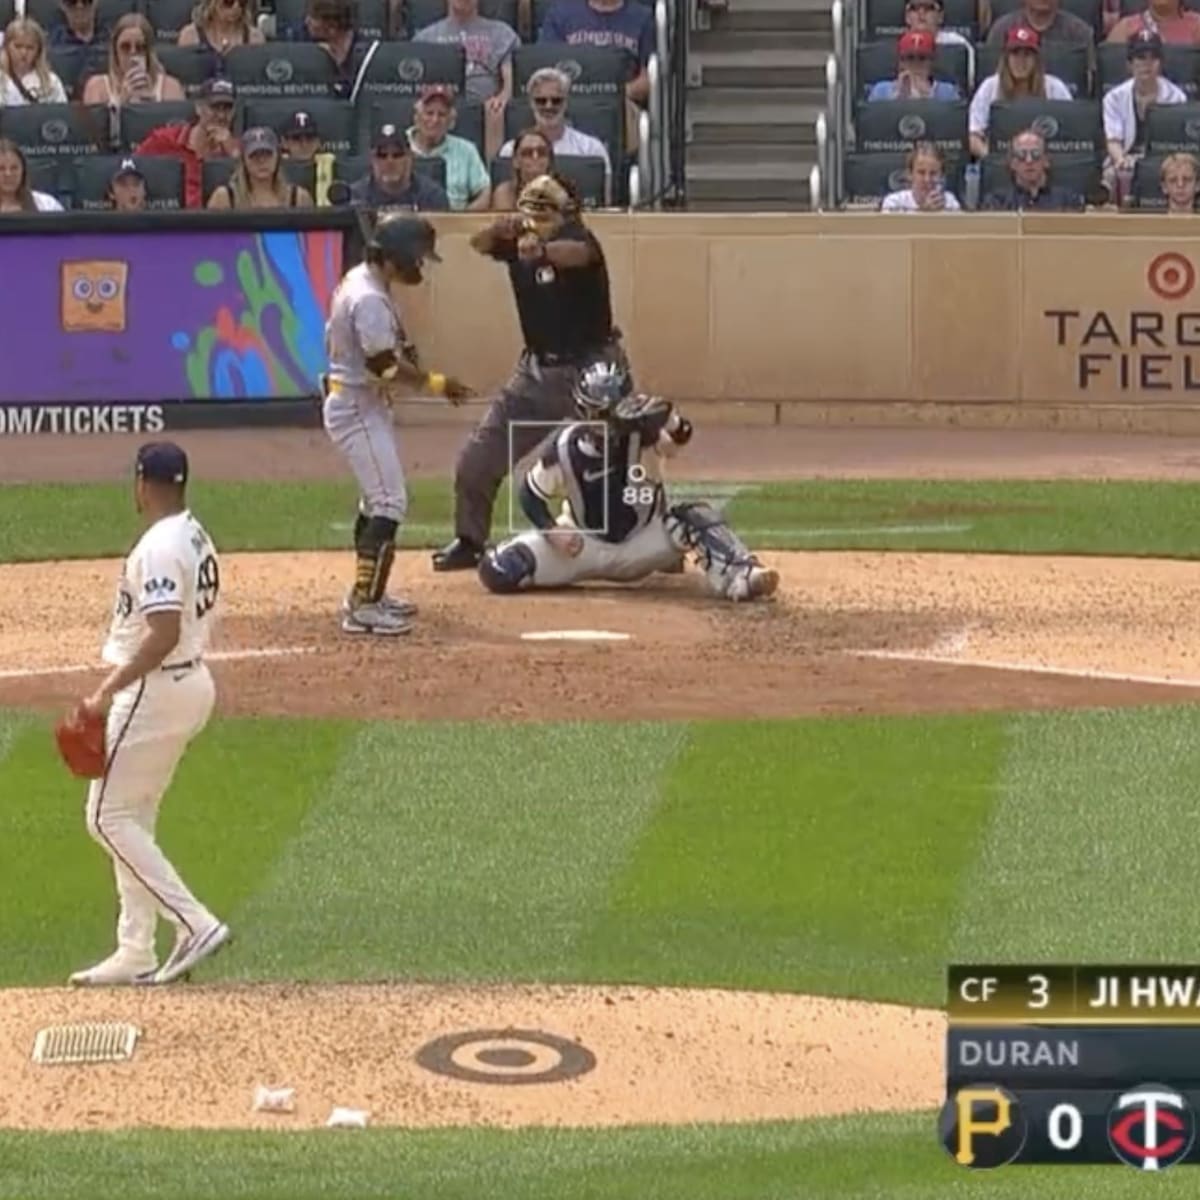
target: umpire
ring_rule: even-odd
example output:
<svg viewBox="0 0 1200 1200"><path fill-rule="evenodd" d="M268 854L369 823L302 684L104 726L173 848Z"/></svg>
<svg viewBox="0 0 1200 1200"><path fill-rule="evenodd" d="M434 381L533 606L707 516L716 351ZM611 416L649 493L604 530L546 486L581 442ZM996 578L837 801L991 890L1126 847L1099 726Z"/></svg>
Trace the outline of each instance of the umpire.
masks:
<svg viewBox="0 0 1200 1200"><path fill-rule="evenodd" d="M574 416L572 393L580 366L602 357L624 362L620 331L613 325L607 264L598 239L582 222L578 197L571 183L558 175L543 175L530 182L520 194L517 213L502 217L470 239L477 252L507 264L525 345L514 372L460 452L455 475L455 539L433 555L434 570L447 571L476 568L490 534L492 510L499 485L512 467L546 437L551 427Z"/></svg>

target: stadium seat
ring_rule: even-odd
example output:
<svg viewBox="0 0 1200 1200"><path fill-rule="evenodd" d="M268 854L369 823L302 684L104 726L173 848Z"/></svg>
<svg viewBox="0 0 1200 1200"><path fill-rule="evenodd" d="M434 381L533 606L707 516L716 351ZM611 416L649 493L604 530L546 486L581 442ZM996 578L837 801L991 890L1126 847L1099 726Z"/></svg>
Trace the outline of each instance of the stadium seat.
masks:
<svg viewBox="0 0 1200 1200"><path fill-rule="evenodd" d="M360 36L370 39L383 38L387 36L387 0L357 0L355 24ZM284 29L302 26L304 19L308 0L275 0L276 36L282 38Z"/></svg>
<svg viewBox="0 0 1200 1200"><path fill-rule="evenodd" d="M183 169L181 160L163 156L143 156L136 160L146 179L147 199L148 208L159 210L178 209L182 207L183 185ZM113 174L123 160L123 156L102 155L81 159L74 167L75 183L73 199L74 207L86 210L103 209L107 207L107 192Z"/></svg>
<svg viewBox="0 0 1200 1200"><path fill-rule="evenodd" d="M1099 188L1101 177L1100 164L1094 155L1084 154L1066 154L1051 157L1049 180L1051 184L1067 188L1087 197ZM1006 157L1000 154L988 155L982 164L980 196L981 203L991 192L1007 188L1012 180Z"/></svg>
<svg viewBox="0 0 1200 1200"><path fill-rule="evenodd" d="M1144 156L1136 164L1131 193L1133 206L1139 209L1151 211L1165 209L1167 202L1161 188L1161 166L1166 155L1157 154Z"/></svg>
<svg viewBox="0 0 1200 1200"><path fill-rule="evenodd" d="M59 76L69 99L77 98L81 92L81 84L91 72L85 70L89 56L88 48L79 46L47 46L47 55L51 69Z"/></svg>
<svg viewBox="0 0 1200 1200"><path fill-rule="evenodd" d="M189 101L171 101L155 104L123 106L120 111L119 149L133 150L152 130L168 124L189 122L194 118L195 106Z"/></svg>
<svg viewBox="0 0 1200 1200"><path fill-rule="evenodd" d="M237 164L237 160L233 158L219 158L207 160L204 164L202 171L203 204L207 204L214 190L228 182ZM284 159L282 165L283 173L288 182L306 190L310 196L315 195L315 165L310 162L300 162Z"/></svg>
<svg viewBox="0 0 1200 1200"><path fill-rule="evenodd" d="M338 75L333 59L323 47L313 43L273 42L262 45L236 47L226 55L226 73L237 89L240 100L255 97L272 97L307 98L317 96L333 96Z"/></svg>
<svg viewBox="0 0 1200 1200"><path fill-rule="evenodd" d="M1198 68L1200 64L1200 52L1196 48L1176 45L1164 46L1163 74L1180 87L1191 97L1196 96ZM1102 95L1111 88L1127 81L1131 77L1125 44L1114 44L1104 43L1097 47L1098 94Z"/></svg>
<svg viewBox="0 0 1200 1200"><path fill-rule="evenodd" d="M856 206L876 206L886 194L909 187L906 151L876 153L854 153L847 156L844 165L844 184L847 203ZM946 159L946 188L961 202L963 198L963 172L966 158L959 156Z"/></svg>
<svg viewBox="0 0 1200 1200"><path fill-rule="evenodd" d="M565 155L556 159L556 169L575 183L585 208L602 208L605 204L606 171L604 161L596 157ZM511 178L512 159L496 157L491 164L491 179L493 187Z"/></svg>
<svg viewBox="0 0 1200 1200"><path fill-rule="evenodd" d="M600 95L573 95L569 99L567 121L577 129L598 138L607 147L615 173L621 175L619 168L624 159L624 98ZM533 125L534 121L527 98L521 97L510 102L505 113L505 139L510 140L526 128Z"/></svg>
<svg viewBox="0 0 1200 1200"><path fill-rule="evenodd" d="M1200 152L1200 102L1180 105L1153 106L1149 109L1146 121L1147 148L1149 154L1154 155L1185 151L1195 154ZM0 120L0 130L4 126Z"/></svg>
<svg viewBox="0 0 1200 1200"><path fill-rule="evenodd" d="M219 57L212 51L203 47L180 47L168 44L156 45L156 52L164 69L183 84L186 95L193 96L205 80L220 73L223 65Z"/></svg>
<svg viewBox="0 0 1200 1200"><path fill-rule="evenodd" d="M278 133L293 113L303 111L310 113L317 124L323 149L336 154L349 154L355 151L357 144L356 134L357 120L354 107L347 101L325 97L305 98L276 97L248 100L244 106L243 128L267 126Z"/></svg>
<svg viewBox="0 0 1200 1200"><path fill-rule="evenodd" d="M0 0L0 31L14 18L15 12L14 0Z"/></svg>
<svg viewBox="0 0 1200 1200"><path fill-rule="evenodd" d="M41 105L0 108L0 135L17 143L26 155L41 157L63 156L72 158L84 155L106 153L110 147L108 110L104 107L63 104Z"/></svg>
<svg viewBox="0 0 1200 1200"><path fill-rule="evenodd" d="M896 37L906 29L905 16L905 0L869 0L864 36L870 38ZM945 0L943 29L960 33L973 42L979 37L978 12L975 0Z"/></svg>
<svg viewBox="0 0 1200 1200"><path fill-rule="evenodd" d="M1087 98L1092 90L1089 75L1088 49L1082 46L1051 42L1044 45L1042 57L1046 73L1058 77L1077 98ZM976 52L976 84L996 73L1002 47L985 44L978 45ZM1125 47L1119 47L1123 54Z"/></svg>
<svg viewBox="0 0 1200 1200"><path fill-rule="evenodd" d="M571 79L571 97L592 94L622 94L625 83L636 75L638 66L633 56L615 47L582 45L574 46L543 43L518 47L514 55L514 93L522 93L529 78L537 70L546 67L557 67Z"/></svg>
<svg viewBox="0 0 1200 1200"><path fill-rule="evenodd" d="M375 97L382 95L415 95L423 86L433 83L447 83L461 93L465 84L465 57L463 48L458 45L406 42L381 42L371 60L364 78L362 92Z"/></svg>
<svg viewBox="0 0 1200 1200"><path fill-rule="evenodd" d="M897 71L897 51L896 38L862 44L857 49L857 76L861 98L864 99L873 83L895 79ZM967 49L960 45L942 45L937 48L934 64L934 78L955 83L964 98L969 98L969 65Z"/></svg>
<svg viewBox="0 0 1200 1200"><path fill-rule="evenodd" d="M362 124L360 130L360 145L367 148L373 130L390 121L403 128L407 128L413 124L413 109L416 97L393 95L380 97L372 97L367 105L360 105L363 111ZM456 120L450 132L471 141L482 155L484 151L484 123L483 106L478 100L460 98L456 106Z"/></svg>
<svg viewBox="0 0 1200 1200"><path fill-rule="evenodd" d="M988 139L991 151L1005 153L1013 135L1032 128L1042 135L1051 154L1099 154L1105 149L1100 104L1091 100L1067 101L1021 100L994 103L991 110Z"/></svg>
<svg viewBox="0 0 1200 1200"><path fill-rule="evenodd" d="M445 0L409 0L407 7L408 29L410 36L446 16L447 8ZM515 29L517 25L518 15L518 7L517 0L481 0L479 7L480 15L487 18L502 21Z"/></svg>
<svg viewBox="0 0 1200 1200"><path fill-rule="evenodd" d="M923 101L887 101L857 104L855 112L855 124L857 135L856 151L903 151L918 141L933 141L947 156L963 154L966 142L968 105L964 102Z"/></svg>
<svg viewBox="0 0 1200 1200"><path fill-rule="evenodd" d="M48 193L56 197L66 207L71 207L74 186L73 171L73 161L63 158L45 158L32 156L27 158L27 181L31 190Z"/></svg>
<svg viewBox="0 0 1200 1200"><path fill-rule="evenodd" d="M1100 33L1102 29L1103 0L1062 0L1063 9L1081 18ZM1022 7L1023 0L990 0L993 21Z"/></svg>
<svg viewBox="0 0 1200 1200"><path fill-rule="evenodd" d="M370 162L368 157L364 155L337 156L334 163L334 178L352 184L365 176L370 171ZM446 163L441 157L413 157L414 170L430 179L444 189L446 185Z"/></svg>
<svg viewBox="0 0 1200 1200"><path fill-rule="evenodd" d="M181 30L191 22L193 10L196 6L195 0L145 0L143 11L155 32L157 41L165 43L173 43L177 41Z"/></svg>

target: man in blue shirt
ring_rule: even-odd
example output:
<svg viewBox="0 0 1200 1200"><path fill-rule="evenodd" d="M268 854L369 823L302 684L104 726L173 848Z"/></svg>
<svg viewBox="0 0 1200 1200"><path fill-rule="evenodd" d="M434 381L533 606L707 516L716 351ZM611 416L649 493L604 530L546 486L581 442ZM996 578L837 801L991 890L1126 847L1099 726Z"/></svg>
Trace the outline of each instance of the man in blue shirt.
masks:
<svg viewBox="0 0 1200 1200"><path fill-rule="evenodd" d="M539 33L539 42L578 45L613 46L626 52L637 65L637 72L626 85L626 95L635 103L644 105L648 99L649 85L646 68L650 55L655 51L656 39L652 7L637 0L554 0Z"/></svg>
<svg viewBox="0 0 1200 1200"><path fill-rule="evenodd" d="M896 78L877 82L870 88L867 97L868 101L916 100L925 99L955 101L962 99L958 89L953 83L933 78L933 62L936 49L935 35L927 31L907 30L897 41L898 68Z"/></svg>
<svg viewBox="0 0 1200 1200"><path fill-rule="evenodd" d="M49 43L56 47L88 49L95 47L103 47L107 31L97 20L97 5L95 0L60 0L58 18L49 28L47 32Z"/></svg>

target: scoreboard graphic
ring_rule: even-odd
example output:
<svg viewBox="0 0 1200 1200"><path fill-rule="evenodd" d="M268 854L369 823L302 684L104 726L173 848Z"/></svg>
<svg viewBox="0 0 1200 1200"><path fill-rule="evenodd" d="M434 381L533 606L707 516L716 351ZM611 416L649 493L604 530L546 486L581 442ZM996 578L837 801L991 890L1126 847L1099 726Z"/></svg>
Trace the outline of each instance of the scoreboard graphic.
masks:
<svg viewBox="0 0 1200 1200"><path fill-rule="evenodd" d="M1124 1164L1140 1171L1161 1171L1180 1164L1200 1165L1196 1115L1200 1110L1200 966L1007 965L949 967L946 1097L939 1119L939 1138L948 1155L967 1169L987 1169L1013 1164Z"/></svg>

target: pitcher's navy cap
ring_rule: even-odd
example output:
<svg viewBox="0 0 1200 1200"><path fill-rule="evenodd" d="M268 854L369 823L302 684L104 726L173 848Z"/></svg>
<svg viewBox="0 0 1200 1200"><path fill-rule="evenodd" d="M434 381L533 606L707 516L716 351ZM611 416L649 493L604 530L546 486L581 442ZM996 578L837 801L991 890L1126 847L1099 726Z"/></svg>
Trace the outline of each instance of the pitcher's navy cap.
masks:
<svg viewBox="0 0 1200 1200"><path fill-rule="evenodd" d="M136 462L136 469L139 477L151 481L179 484L186 483L188 476L188 459L183 449L173 442L146 443L139 449Z"/></svg>

